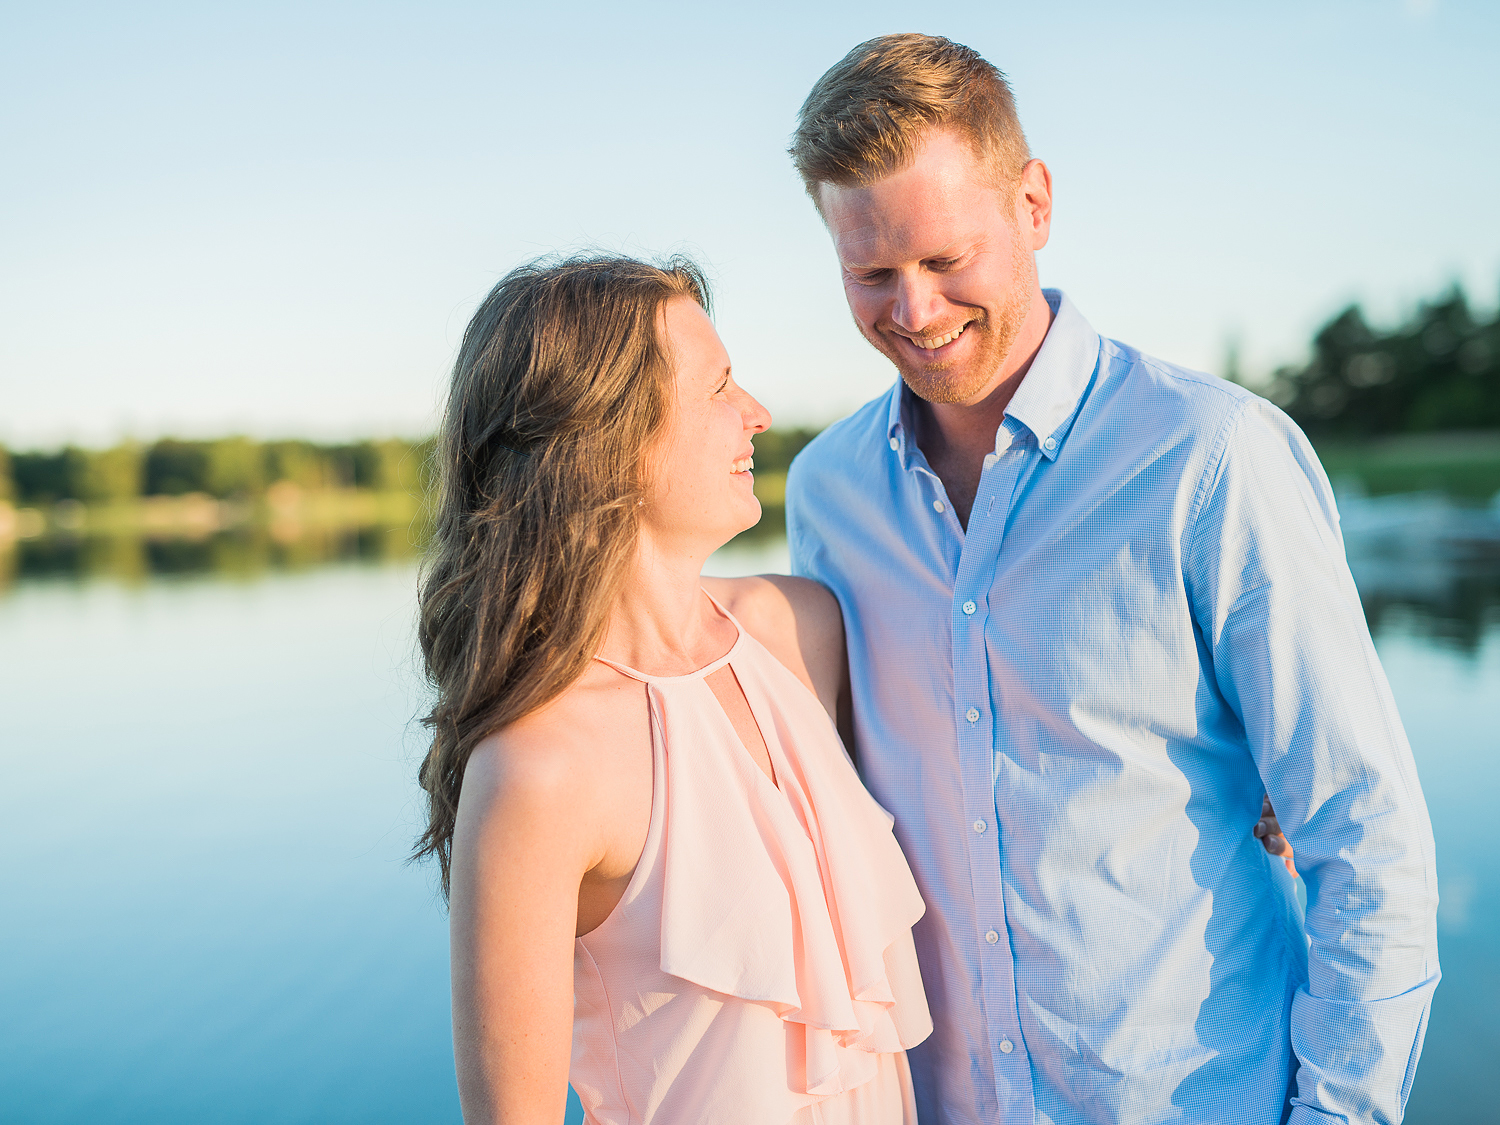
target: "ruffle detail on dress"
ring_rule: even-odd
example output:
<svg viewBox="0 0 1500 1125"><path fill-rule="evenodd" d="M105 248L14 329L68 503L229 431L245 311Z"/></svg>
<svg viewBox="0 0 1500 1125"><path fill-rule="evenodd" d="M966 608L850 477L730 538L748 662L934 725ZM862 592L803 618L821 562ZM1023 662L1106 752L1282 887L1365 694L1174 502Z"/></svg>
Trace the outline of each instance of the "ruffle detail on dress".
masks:
<svg viewBox="0 0 1500 1125"><path fill-rule="evenodd" d="M878 1054L903 1050L923 1040L932 1028L910 930L926 909L892 832L893 819L864 789L817 697L755 640L744 633L730 661L767 744L777 777L775 786L755 765L704 680L654 681L649 692L668 746L660 969L715 992L771 1006L784 1022L802 1025L801 1050L790 1044L788 1070L792 1090L819 1097L851 1090L876 1076ZM673 706L673 696L685 691L709 692L711 706Z"/></svg>

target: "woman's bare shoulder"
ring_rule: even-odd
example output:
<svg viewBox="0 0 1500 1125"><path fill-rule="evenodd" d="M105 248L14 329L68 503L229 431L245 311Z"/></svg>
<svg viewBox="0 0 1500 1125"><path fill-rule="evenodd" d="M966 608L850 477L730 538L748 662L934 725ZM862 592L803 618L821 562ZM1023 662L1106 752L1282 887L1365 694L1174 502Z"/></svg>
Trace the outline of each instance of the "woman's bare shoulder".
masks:
<svg viewBox="0 0 1500 1125"><path fill-rule="evenodd" d="M827 588L811 579L775 574L738 578L704 578L703 584L758 640L767 643L761 632L792 634L797 628L821 631L842 631L842 617L837 600Z"/></svg>
<svg viewBox="0 0 1500 1125"><path fill-rule="evenodd" d="M510 813L526 808L544 816L561 809L571 818L586 818L593 804L611 801L613 775L628 767L637 756L627 752L632 740L644 741L649 755L649 728L640 687L601 666L595 666L551 702L483 738L474 749L465 768L462 796L489 807L500 802Z"/></svg>
<svg viewBox="0 0 1500 1125"><path fill-rule="evenodd" d="M703 579L704 586L740 621L744 628L823 699L837 690L843 676L844 638L842 614L836 598L826 587L809 579L780 575L764 575L732 579Z"/></svg>

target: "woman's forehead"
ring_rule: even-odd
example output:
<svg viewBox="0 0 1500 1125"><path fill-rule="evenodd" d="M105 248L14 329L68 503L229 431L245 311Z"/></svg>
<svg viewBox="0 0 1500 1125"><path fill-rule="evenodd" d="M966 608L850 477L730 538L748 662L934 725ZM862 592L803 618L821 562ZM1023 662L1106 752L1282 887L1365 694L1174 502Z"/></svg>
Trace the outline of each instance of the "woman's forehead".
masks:
<svg viewBox="0 0 1500 1125"><path fill-rule="evenodd" d="M679 375L684 377L721 378L728 369L730 362L727 352L706 312L690 297L675 297L663 307L663 324L672 356Z"/></svg>

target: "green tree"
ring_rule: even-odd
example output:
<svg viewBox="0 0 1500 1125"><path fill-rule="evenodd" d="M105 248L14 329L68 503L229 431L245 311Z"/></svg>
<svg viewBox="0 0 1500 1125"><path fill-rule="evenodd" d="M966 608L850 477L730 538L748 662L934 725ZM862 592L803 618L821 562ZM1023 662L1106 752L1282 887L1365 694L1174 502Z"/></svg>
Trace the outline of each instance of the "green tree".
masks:
<svg viewBox="0 0 1500 1125"><path fill-rule="evenodd" d="M432 447L431 440L413 442L405 439L394 438L370 443L375 457L372 487L382 491L392 491L420 494L426 490Z"/></svg>
<svg viewBox="0 0 1500 1125"><path fill-rule="evenodd" d="M144 494L149 495L180 495L188 493L208 491L208 443L200 441L185 441L164 437L153 444L146 451L144 469Z"/></svg>
<svg viewBox="0 0 1500 1125"><path fill-rule="evenodd" d="M288 481L306 489L314 490L326 487L331 483L328 460L320 449L312 442L300 440L282 440L265 443L265 476L268 481Z"/></svg>
<svg viewBox="0 0 1500 1125"><path fill-rule="evenodd" d="M82 500L85 496L88 471L88 455L78 447L66 446L54 452L16 452L11 457L11 469L17 503L26 506L48 505L64 499Z"/></svg>
<svg viewBox="0 0 1500 1125"><path fill-rule="evenodd" d="M88 453L81 498L93 501L114 502L134 500L141 495L144 473L144 461L141 447L133 441L126 441L110 449Z"/></svg>
<svg viewBox="0 0 1500 1125"><path fill-rule="evenodd" d="M1406 322L1386 332L1371 327L1357 304L1345 309L1317 331L1309 364L1279 369L1271 395L1313 436L1357 437L1386 434L1500 427L1500 311L1486 323L1474 316L1461 289L1456 286L1438 300L1421 306Z"/></svg>
<svg viewBox="0 0 1500 1125"><path fill-rule="evenodd" d="M1232 336L1226 345L1223 376L1226 381L1242 386L1246 385L1241 363L1240 347L1238 338Z"/></svg>
<svg viewBox="0 0 1500 1125"><path fill-rule="evenodd" d="M219 498L257 496L265 487L266 457L260 444L245 436L233 436L210 442L206 451L207 461L205 479L206 491Z"/></svg>

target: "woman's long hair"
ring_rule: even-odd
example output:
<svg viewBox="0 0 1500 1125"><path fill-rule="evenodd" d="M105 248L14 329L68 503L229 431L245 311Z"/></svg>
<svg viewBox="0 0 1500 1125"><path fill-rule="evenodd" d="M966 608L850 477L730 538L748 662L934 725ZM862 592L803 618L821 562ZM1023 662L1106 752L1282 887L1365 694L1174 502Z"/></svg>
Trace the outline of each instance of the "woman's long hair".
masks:
<svg viewBox="0 0 1500 1125"><path fill-rule="evenodd" d="M466 331L455 367L437 455L440 492L432 551L419 594L420 642L437 702L425 719L433 738L418 777L428 796L428 825L418 840L413 857L437 856L444 895L449 891L451 844L465 767L477 742L555 699L581 676L603 639L609 613L636 549L647 453L672 409L670 358L657 326L661 306L672 297L688 296L707 309L710 294L700 269L678 257L661 268L618 256L524 264L504 277L481 304Z"/></svg>

